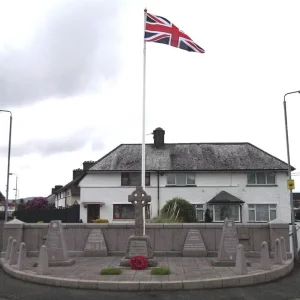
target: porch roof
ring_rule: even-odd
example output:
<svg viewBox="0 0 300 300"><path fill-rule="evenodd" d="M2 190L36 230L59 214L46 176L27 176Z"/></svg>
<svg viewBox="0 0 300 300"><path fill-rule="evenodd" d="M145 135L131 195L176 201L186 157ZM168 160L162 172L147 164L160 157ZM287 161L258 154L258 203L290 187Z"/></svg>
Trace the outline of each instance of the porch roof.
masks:
<svg viewBox="0 0 300 300"><path fill-rule="evenodd" d="M225 191L221 191L220 193L215 196L209 201L208 200L208 204L240 204L245 203L245 202L233 195Z"/></svg>

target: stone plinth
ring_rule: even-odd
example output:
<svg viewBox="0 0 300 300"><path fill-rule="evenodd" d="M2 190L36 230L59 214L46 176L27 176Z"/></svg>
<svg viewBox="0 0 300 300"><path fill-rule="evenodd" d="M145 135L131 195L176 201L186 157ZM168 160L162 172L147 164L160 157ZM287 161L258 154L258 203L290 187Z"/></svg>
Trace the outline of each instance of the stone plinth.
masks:
<svg viewBox="0 0 300 300"><path fill-rule="evenodd" d="M230 266L234 267L236 263L236 259L237 249L239 242L239 240L235 223L233 220L229 220L226 218L224 222L222 234L217 259L214 259L211 261L212 265L217 266ZM247 262L247 265L250 266L250 262Z"/></svg>
<svg viewBox="0 0 300 300"><path fill-rule="evenodd" d="M125 257L120 261L120 265L123 266L129 266L130 259L135 256L143 256L147 258L150 267L153 267L157 265L157 262L153 256L153 250L151 244L150 237L145 235L146 236L137 236L133 235L129 237L127 245Z"/></svg>
<svg viewBox="0 0 300 300"><path fill-rule="evenodd" d="M206 257L207 255L207 250L205 245L203 241L202 234L201 236L200 230L196 229L189 229L185 242L183 249L182 256L187 257Z"/></svg>
<svg viewBox="0 0 300 300"><path fill-rule="evenodd" d="M101 229L92 229L90 232L85 245L84 252L84 256L95 257L107 256L108 255L106 243Z"/></svg>
<svg viewBox="0 0 300 300"><path fill-rule="evenodd" d="M46 245L45 244L47 251L48 256L49 264L50 267L59 266L67 266L71 265L75 263L75 259L69 259L63 230L61 221L60 220L58 221L52 221L50 222L47 236ZM33 265L35 266L38 264L36 263Z"/></svg>

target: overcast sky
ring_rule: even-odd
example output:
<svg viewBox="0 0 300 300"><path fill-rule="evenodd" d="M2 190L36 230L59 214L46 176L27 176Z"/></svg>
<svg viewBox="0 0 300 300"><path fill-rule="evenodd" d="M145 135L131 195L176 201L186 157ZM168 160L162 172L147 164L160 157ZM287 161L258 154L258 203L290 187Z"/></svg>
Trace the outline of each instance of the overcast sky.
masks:
<svg viewBox="0 0 300 300"><path fill-rule="evenodd" d="M39 196L49 196L52 186L67 183L72 179L72 170L81 167L84 160L97 160L121 143L141 143L144 8L148 7L148 12L165 17L194 39L197 44L206 50L205 54L192 53L157 43L147 43L146 133L150 134L158 125L166 130L165 142L250 142L286 162L286 150L283 107L283 97L285 93L300 89L300 38L299 1L257 0L216 0L204 1L150 0L0 0L0 108L13 111L13 123L11 172L18 174L20 197ZM299 128L300 94L287 96L291 160L292 165L300 172L300 149ZM0 113L0 190L5 194L6 181L9 114ZM10 176L10 198L14 198L15 176ZM296 176L296 186L300 192L300 176ZM146 142L152 143L153 135L147 135Z"/></svg>

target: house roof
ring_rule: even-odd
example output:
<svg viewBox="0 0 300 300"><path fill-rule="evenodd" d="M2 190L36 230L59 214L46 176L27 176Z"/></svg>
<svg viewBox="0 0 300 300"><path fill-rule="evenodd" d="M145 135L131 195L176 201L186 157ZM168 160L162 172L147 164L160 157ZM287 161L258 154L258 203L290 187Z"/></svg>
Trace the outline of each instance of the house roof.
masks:
<svg viewBox="0 0 300 300"><path fill-rule="evenodd" d="M78 184L83 177L85 176L85 172L82 173L82 174L71 181L60 189L56 191L55 190L55 195L56 195L71 188L71 191L72 195L80 195L80 187L79 189Z"/></svg>
<svg viewBox="0 0 300 300"><path fill-rule="evenodd" d="M249 143L179 143L173 144L165 144L162 148L158 149L152 144L146 144L146 170L151 171L222 171L255 170L288 170L288 164L257 147ZM141 168L141 144L121 144L99 160L89 169L88 173L94 171L139 171Z"/></svg>
<svg viewBox="0 0 300 300"><path fill-rule="evenodd" d="M238 204L243 203L245 202L235 196L225 191L222 191L214 197L209 201L207 202L210 204L229 204L227 203L234 204Z"/></svg>

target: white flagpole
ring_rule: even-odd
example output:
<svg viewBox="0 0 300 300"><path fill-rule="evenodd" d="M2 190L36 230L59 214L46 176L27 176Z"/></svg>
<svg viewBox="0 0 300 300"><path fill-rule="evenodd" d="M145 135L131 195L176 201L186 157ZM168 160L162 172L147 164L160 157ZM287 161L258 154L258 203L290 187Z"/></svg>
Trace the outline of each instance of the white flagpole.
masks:
<svg viewBox="0 0 300 300"><path fill-rule="evenodd" d="M144 38L143 60L143 111L142 116L143 114L142 127L142 172L141 176L142 182L142 187L145 191L145 99L146 101L145 92L146 72L146 42ZM145 7L144 14L144 35L145 33L146 22L147 16L147 10ZM145 205L143 208L143 218L144 222L143 229L143 235L145 235Z"/></svg>

